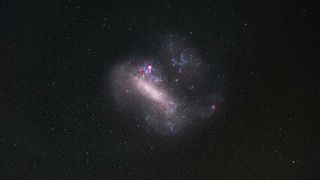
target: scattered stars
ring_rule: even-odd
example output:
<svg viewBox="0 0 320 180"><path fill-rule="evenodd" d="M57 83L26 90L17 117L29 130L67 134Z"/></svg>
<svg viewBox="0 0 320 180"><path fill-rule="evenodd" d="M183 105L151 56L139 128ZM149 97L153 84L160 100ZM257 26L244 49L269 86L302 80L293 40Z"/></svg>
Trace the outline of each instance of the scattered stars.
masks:
<svg viewBox="0 0 320 180"><path fill-rule="evenodd" d="M213 179L238 177L242 179L319 179L320 142L317 99L319 90L317 81L319 52L318 30L319 8L316 1L283 3L267 1L263 2L204 1L148 1L144 2L78 1L69 0L64 2L50 1L39 3L24 3L7 1L2 12L4 37L1 46L2 74L0 78L3 83L1 87L1 131L0 135L1 167L6 179L133 179Z"/></svg>

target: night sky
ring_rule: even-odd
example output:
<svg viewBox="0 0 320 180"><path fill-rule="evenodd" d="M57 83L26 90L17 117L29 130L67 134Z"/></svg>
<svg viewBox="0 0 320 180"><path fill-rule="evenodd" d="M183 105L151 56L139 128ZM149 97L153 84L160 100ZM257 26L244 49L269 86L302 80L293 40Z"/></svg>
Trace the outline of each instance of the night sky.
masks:
<svg viewBox="0 0 320 180"><path fill-rule="evenodd" d="M320 21L320 3L315 0L305 1L272 2L267 0L259 1L193 1L189 0L175 1L109 1L105 0L73 1L38 0L30 2L4 0L0 7L0 124L0 179L209 179L320 179L320 107L317 101L319 95ZM161 53L164 42L171 37L175 37L195 48L208 67L208 76L199 87L211 90L215 96L214 113L204 118L192 117L192 122L175 134L165 135L154 131L134 109L140 101L130 103L133 108L122 108L115 99L111 89L110 74L116 65L138 57L150 57ZM188 110L197 113L198 108Z"/></svg>

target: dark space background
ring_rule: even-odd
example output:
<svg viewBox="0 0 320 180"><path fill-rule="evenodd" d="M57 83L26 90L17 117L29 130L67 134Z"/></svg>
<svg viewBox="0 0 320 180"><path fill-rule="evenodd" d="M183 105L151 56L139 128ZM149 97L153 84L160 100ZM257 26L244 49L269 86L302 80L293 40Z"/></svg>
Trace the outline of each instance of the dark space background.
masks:
<svg viewBox="0 0 320 180"><path fill-rule="evenodd" d="M0 7L0 63L0 179L320 179L320 140L319 105L317 101L319 94L320 20L320 7L318 1L284 1L280 2L262 1L192 1L188 0L176 1L112 1L103 0L81 1L55 1L51 0L15 1L3 0ZM136 120L129 114L120 113L108 96L105 80L113 65L123 58L151 43L157 43L157 38L171 33L177 33L189 39L224 79L222 96L224 100L219 106L213 119L181 135L166 137L152 135L136 124Z"/></svg>

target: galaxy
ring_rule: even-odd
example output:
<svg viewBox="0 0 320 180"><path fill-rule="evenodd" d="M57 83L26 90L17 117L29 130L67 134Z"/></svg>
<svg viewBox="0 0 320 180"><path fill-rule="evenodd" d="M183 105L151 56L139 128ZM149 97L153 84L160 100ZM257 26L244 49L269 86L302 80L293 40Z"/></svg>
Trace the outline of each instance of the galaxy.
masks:
<svg viewBox="0 0 320 180"><path fill-rule="evenodd" d="M138 109L139 113L139 119L143 119L147 129L151 127L156 133L163 135L172 135L176 134L185 127L193 123L193 121L204 121L215 113L219 99L214 97L221 97L218 93L206 88L207 78L207 74L210 68L197 52L196 48L191 46L181 45L178 38L171 38L163 45L159 45L160 52L157 56L145 57L141 56L137 57L130 57L128 60L114 66L113 70L111 71L108 83L112 90L112 96L114 96L115 103L119 105L122 110L134 109ZM177 37L173 35L169 37Z"/></svg>
<svg viewBox="0 0 320 180"><path fill-rule="evenodd" d="M319 0L258 1L254 0L235 1L229 0L89 0L45 0L27 1L2 0L0 9L0 180L236 180L320 180L320 104L319 100L320 94L320 7Z"/></svg>

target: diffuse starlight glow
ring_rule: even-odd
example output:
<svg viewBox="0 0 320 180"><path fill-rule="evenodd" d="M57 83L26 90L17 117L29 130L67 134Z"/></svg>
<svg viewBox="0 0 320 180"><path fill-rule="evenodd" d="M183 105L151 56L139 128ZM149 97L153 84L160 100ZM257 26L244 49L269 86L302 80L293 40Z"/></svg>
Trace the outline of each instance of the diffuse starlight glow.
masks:
<svg viewBox="0 0 320 180"><path fill-rule="evenodd" d="M169 97L167 93L162 89L158 88L151 82L149 82L141 78L135 77L134 77L132 81L133 81L134 85L144 97L152 102L152 104L153 104L157 106L165 112L166 116L168 116L172 115L177 106L173 99Z"/></svg>

